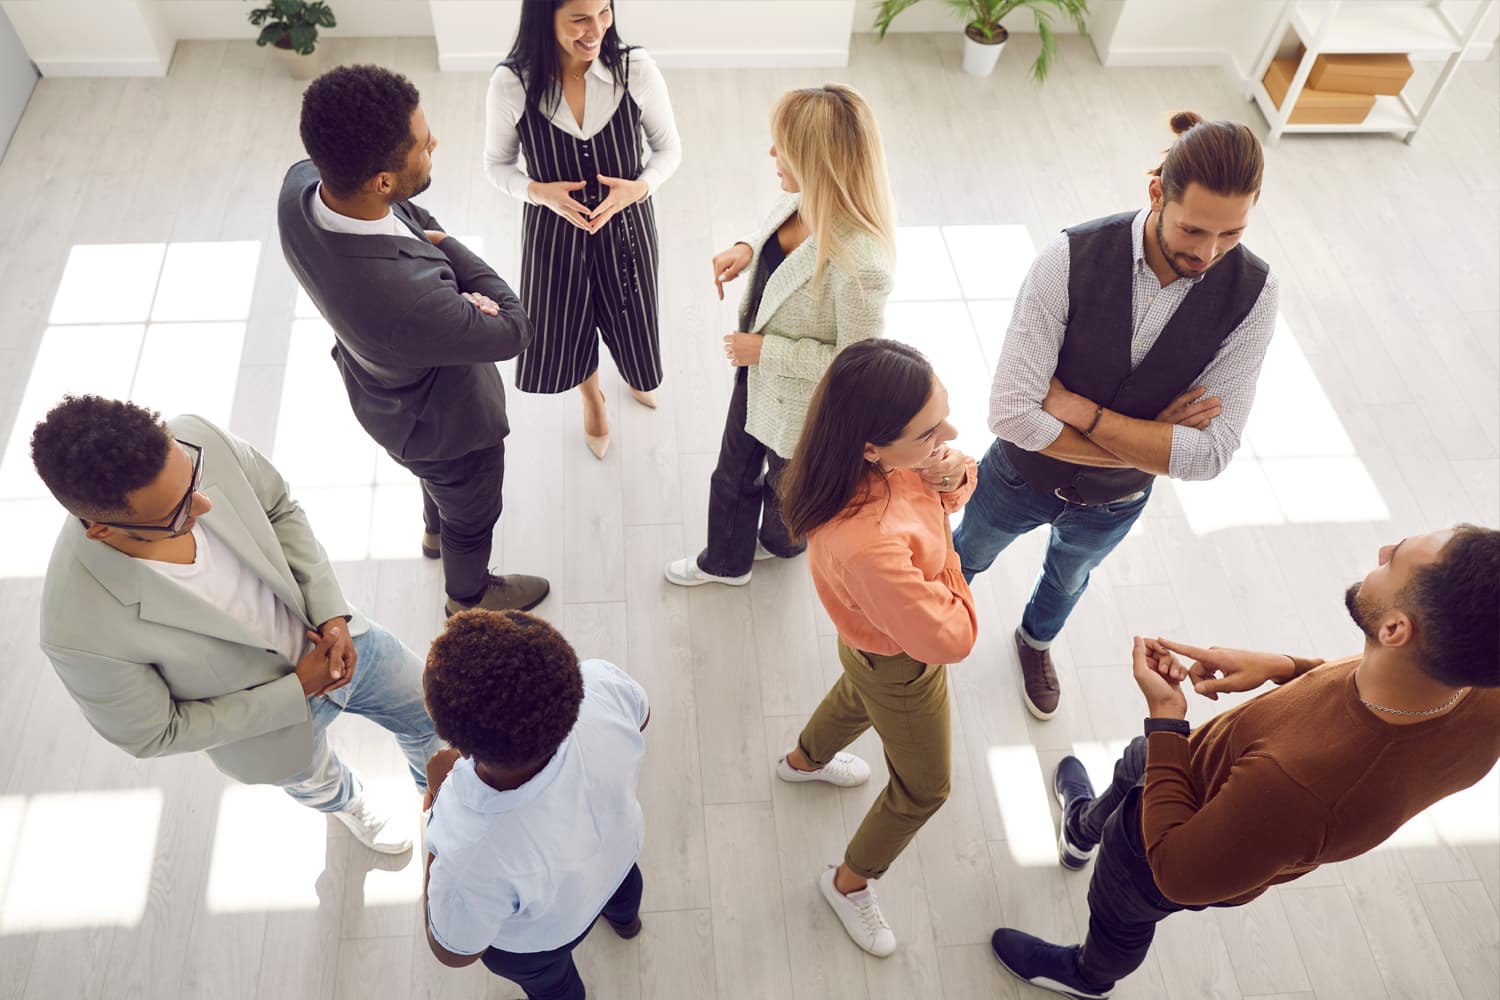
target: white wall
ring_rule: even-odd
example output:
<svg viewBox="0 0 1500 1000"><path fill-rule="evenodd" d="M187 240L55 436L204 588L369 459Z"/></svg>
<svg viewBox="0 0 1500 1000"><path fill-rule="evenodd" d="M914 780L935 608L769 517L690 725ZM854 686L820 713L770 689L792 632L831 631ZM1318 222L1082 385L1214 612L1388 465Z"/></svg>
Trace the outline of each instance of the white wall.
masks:
<svg viewBox="0 0 1500 1000"><path fill-rule="evenodd" d="M965 21L941 0L920 0L917 4L898 15L891 23L889 33L904 33L962 31ZM874 18L880 4L878 0L858 0L854 30L861 33L874 32ZM1036 32L1034 15L1028 10L1020 9L1003 18L1003 25L1009 32ZM1052 27L1056 33L1077 33L1070 20L1059 13L1051 17ZM1097 5L1101 0L1094 0L1091 6Z"/></svg>
<svg viewBox="0 0 1500 1000"><path fill-rule="evenodd" d="M1148 65L1223 65L1242 78L1248 76L1284 5L1272 0L1123 0L1117 24L1107 46L1097 46L1105 66ZM1470 54L1470 58L1486 59L1500 24L1500 8L1491 11L1490 22L1475 39L1481 42ZM1443 6L1460 27L1467 24L1478 4L1478 0L1450 0Z"/></svg>
<svg viewBox="0 0 1500 1000"><path fill-rule="evenodd" d="M847 64L851 33L871 31L877 0L616 0L623 37L650 49L664 65L681 67L840 66ZM28 53L44 75L164 75L177 39L253 39L256 33L244 16L251 6L241 0L0 0ZM1248 73L1282 6L1279 0L1091 0L1090 36L1106 66L1218 64L1242 77ZM333 37L420 36L436 38L440 68L452 71L486 71L508 51L522 0L329 0L340 20ZM923 0L897 17L891 31L961 32L962 22L941 0ZM1485 58L1500 27L1500 9L1494 9L1473 56ZM1006 18L1006 28L1017 33L1036 30L1032 16L1020 11ZM1451 0L1445 5L1462 24L1479 0ZM1072 31L1066 19L1054 18L1057 31Z"/></svg>
<svg viewBox="0 0 1500 1000"><path fill-rule="evenodd" d="M0 153L2 153L21 118L38 78L37 72L4 12L0 9Z"/></svg>
<svg viewBox="0 0 1500 1000"><path fill-rule="evenodd" d="M855 0L617 0L617 20L623 39L646 47L661 64L675 67L846 66ZM521 0L431 0L432 20L443 71L488 70L507 54L519 17Z"/></svg>
<svg viewBox="0 0 1500 1000"><path fill-rule="evenodd" d="M328 37L426 37L434 34L429 0L327 0L339 23L335 29L320 29ZM255 38L259 32L247 20L247 12L260 4L236 0L147 0L157 7L167 28L176 39L210 39Z"/></svg>
<svg viewBox="0 0 1500 1000"><path fill-rule="evenodd" d="M1263 0L1125 0L1108 47L1100 52L1106 66L1148 65L1223 65L1241 77L1245 76L1281 10L1282 4Z"/></svg>
<svg viewBox="0 0 1500 1000"><path fill-rule="evenodd" d="M10 19L29 56L44 76L95 75L134 76L161 76L167 72L175 40L170 36L153 4L144 0L0 0L0 6Z"/></svg>

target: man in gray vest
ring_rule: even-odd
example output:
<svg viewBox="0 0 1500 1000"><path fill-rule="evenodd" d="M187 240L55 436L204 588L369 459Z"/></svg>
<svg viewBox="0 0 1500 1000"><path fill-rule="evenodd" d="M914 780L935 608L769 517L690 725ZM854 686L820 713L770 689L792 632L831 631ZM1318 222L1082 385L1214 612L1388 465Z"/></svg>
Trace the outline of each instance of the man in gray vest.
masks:
<svg viewBox="0 0 1500 1000"><path fill-rule="evenodd" d="M1120 542L1143 511L1158 474L1185 480L1210 480L1223 470L1236 450L1252 404L1258 374L1275 325L1278 286L1267 265L1239 243L1261 188L1264 156L1251 129L1233 122L1207 122L1189 111L1171 119L1177 138L1149 182L1150 208L1087 222L1067 230L1042 248L1018 294L992 387L989 424L997 438L979 466L979 483L953 539L967 579L985 570L1014 538L1046 523L1050 537L1041 573L1014 634L1026 707L1039 720L1056 714L1061 692L1048 648L1087 586L1090 573Z"/></svg>
<svg viewBox="0 0 1500 1000"><path fill-rule="evenodd" d="M448 615L473 606L491 610L530 609L545 598L550 587L544 578L514 574L494 576L489 569L493 530L501 514L505 440L508 430L503 383L495 363L517 356L530 342L534 329L511 288L479 257L443 231L434 217L409 200L429 186L435 141L414 88L405 78L375 66L346 66L321 75L305 92L299 130L311 159L294 164L285 177L278 204L278 227L287 263L335 333L333 352L357 419L374 440L422 482L425 556L443 559Z"/></svg>

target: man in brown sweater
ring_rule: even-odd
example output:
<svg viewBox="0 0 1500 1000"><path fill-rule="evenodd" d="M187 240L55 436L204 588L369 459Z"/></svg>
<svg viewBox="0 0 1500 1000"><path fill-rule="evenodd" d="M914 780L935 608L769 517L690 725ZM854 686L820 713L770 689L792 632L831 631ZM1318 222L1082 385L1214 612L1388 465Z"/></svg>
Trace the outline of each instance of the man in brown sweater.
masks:
<svg viewBox="0 0 1500 1000"><path fill-rule="evenodd" d="M1484 777L1500 758L1500 531L1463 525L1383 547L1375 570L1346 592L1345 605L1366 638L1362 655L1331 662L1213 647L1205 650L1165 640L1134 639L1133 672L1149 706L1144 735L1127 746L1108 789L1097 797L1081 762L1069 756L1059 764L1052 783L1063 808L1058 857L1065 868L1081 869L1098 850L1088 894L1090 921L1084 945L1059 947L1014 929L1000 928L991 939L994 952L1008 971L1031 984L1079 1000L1098 1000L1144 961L1158 921L1179 910L1245 904L1272 886L1371 850L1422 809ZM1188 730L1184 679L1201 695L1253 690L1269 679L1282 686ZM1174 652L1195 660L1184 669Z"/></svg>

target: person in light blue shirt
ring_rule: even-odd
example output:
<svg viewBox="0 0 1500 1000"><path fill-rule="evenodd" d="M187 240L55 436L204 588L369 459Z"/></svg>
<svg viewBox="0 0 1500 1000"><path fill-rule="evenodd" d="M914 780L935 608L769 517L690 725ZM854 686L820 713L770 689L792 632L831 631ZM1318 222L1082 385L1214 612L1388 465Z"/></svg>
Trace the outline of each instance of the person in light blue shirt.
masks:
<svg viewBox="0 0 1500 1000"><path fill-rule="evenodd" d="M453 616L430 650L423 682L429 713L449 747L427 765L432 802L426 834L427 864L424 901L429 947L443 965L461 968L481 959L489 970L522 986L530 1000L583 1000L586 991L570 954L602 916L623 939L639 934L643 880L636 862L644 840L644 820L636 793L650 708L644 689L616 666L597 658L580 662L570 644L548 623L527 613L473 610Z"/></svg>

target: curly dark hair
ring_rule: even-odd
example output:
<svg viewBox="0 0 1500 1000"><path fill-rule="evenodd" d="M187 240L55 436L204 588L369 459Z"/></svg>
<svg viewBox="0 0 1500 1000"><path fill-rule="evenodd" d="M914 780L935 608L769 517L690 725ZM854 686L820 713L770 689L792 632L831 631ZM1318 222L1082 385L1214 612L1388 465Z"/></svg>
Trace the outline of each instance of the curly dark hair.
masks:
<svg viewBox="0 0 1500 1000"><path fill-rule="evenodd" d="M112 400L93 395L67 396L36 425L30 440L31 457L38 474L58 502L75 515L92 520L131 513L127 495L152 483L165 467L173 437L157 412L126 401Z"/></svg>
<svg viewBox="0 0 1500 1000"><path fill-rule="evenodd" d="M382 171L398 172L414 141L410 120L419 103L419 91L403 76L372 64L337 67L314 80L304 92L299 129L305 149L319 171L323 182L335 196L350 196L365 182Z"/></svg>
<svg viewBox="0 0 1500 1000"><path fill-rule="evenodd" d="M465 754L497 767L518 768L542 762L552 756L576 723L583 697L583 683L576 652L557 630L538 617L519 611L498 612L475 609L454 615L431 647L423 679L427 705L439 735Z"/></svg>
<svg viewBox="0 0 1500 1000"><path fill-rule="evenodd" d="M1416 623L1422 670L1436 681L1454 687L1500 687L1500 531L1461 523L1434 562L1415 570L1397 600Z"/></svg>

